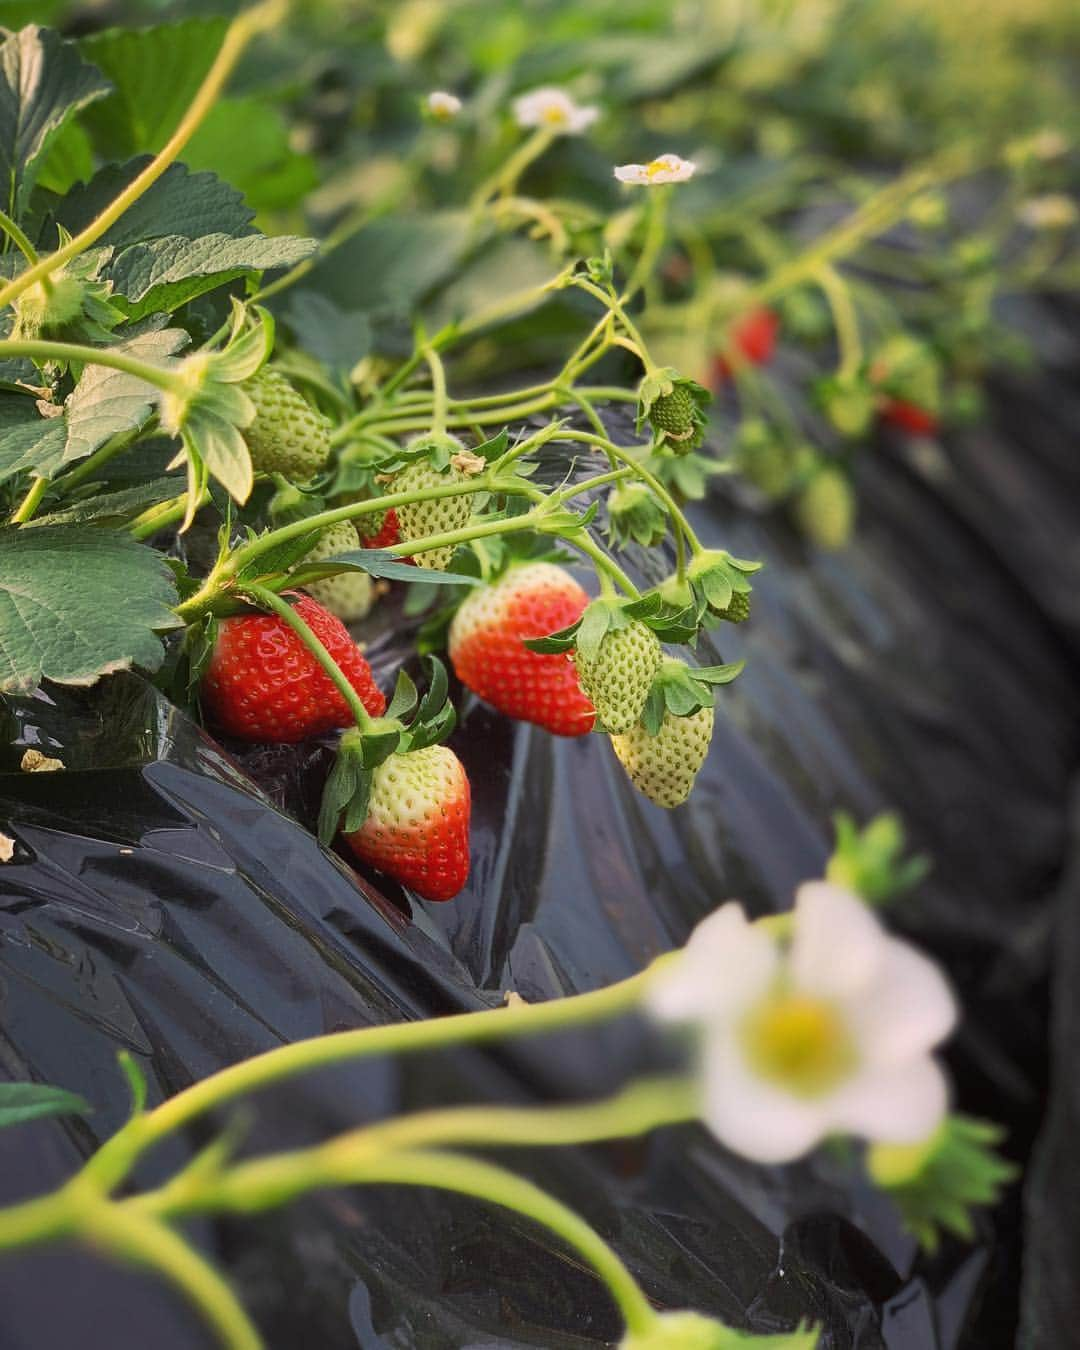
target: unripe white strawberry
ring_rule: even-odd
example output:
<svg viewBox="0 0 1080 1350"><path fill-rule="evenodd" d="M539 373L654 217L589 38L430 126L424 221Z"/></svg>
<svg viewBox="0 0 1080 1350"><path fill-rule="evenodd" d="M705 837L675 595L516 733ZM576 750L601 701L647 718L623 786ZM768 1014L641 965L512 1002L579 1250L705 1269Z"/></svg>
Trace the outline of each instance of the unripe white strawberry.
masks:
<svg viewBox="0 0 1080 1350"><path fill-rule="evenodd" d="M575 650L575 660L582 688L595 708L600 722L607 731L614 733L628 732L640 717L663 655L659 641L654 632L639 620L633 620L624 627L608 629L595 655L589 658L579 649Z"/></svg>
<svg viewBox="0 0 1080 1350"><path fill-rule="evenodd" d="M354 622L366 616L372 607L374 600L374 592L371 578L367 573L351 571L306 584L303 588L329 611L344 622ZM316 545L305 557L304 561L320 561L361 547L355 525L345 520L324 529Z"/></svg>
<svg viewBox="0 0 1080 1350"><path fill-rule="evenodd" d="M307 481L325 465L331 450L330 438L331 424L325 416L307 402L296 388L280 372L264 368L241 386L257 408L255 418L243 431L255 470L268 473L277 472L295 481Z"/></svg>
<svg viewBox="0 0 1080 1350"><path fill-rule="evenodd" d="M687 799L708 752L714 725L714 708L707 706L688 716L676 716L667 710L656 736L651 736L639 722L626 733L611 736L612 746L635 787L658 806L671 809Z"/></svg>

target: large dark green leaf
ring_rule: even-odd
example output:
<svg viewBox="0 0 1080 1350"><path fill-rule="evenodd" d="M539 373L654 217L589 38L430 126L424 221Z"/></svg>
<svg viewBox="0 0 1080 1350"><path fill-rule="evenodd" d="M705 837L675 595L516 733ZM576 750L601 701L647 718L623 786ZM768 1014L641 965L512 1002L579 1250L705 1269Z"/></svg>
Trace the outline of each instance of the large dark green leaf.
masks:
<svg viewBox="0 0 1080 1350"><path fill-rule="evenodd" d="M10 214L20 216L49 146L75 112L107 92L108 84L98 71L84 62L73 45L62 40L56 33L31 25L9 36L0 46L0 178L3 207Z"/></svg>
<svg viewBox="0 0 1080 1350"><path fill-rule="evenodd" d="M80 44L83 53L112 81L114 91L85 114L83 120L102 159L123 160L135 154L159 151L181 119L220 48L228 22L224 18L190 20L134 30L110 29L83 39Z"/></svg>
<svg viewBox="0 0 1080 1350"><path fill-rule="evenodd" d="M159 554L124 534L88 526L62 525L24 529L0 527L0 692L27 692L45 678L69 684L92 684L100 675L137 666L153 671L162 662L163 648L158 632L178 624L170 608L177 600L174 577Z"/></svg>
<svg viewBox="0 0 1080 1350"><path fill-rule="evenodd" d="M41 417L33 399L22 396L9 396L0 400L0 483L25 470L31 470L43 477L50 477L61 464L68 430L63 417Z"/></svg>

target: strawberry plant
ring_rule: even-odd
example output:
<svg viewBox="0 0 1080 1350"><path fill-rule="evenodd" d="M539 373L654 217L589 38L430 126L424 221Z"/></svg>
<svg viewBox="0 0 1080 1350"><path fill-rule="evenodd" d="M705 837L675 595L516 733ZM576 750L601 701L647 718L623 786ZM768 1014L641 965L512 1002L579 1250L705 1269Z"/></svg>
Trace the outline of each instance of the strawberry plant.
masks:
<svg viewBox="0 0 1080 1350"><path fill-rule="evenodd" d="M737 625L754 625L758 559L738 557L694 527L694 506L720 476L734 475L747 513L781 508L805 548L841 552L857 533L859 460L882 430L918 443L975 414L987 372L1026 353L997 306L1001 296L1076 283L1076 220L1066 136L1022 60L999 55L998 101L977 120L958 111L969 75L945 17L896 20L879 5L822 6L819 36L750 4L736 32L712 15L664 17L667 64L655 62L655 15L628 24L617 69L596 16L562 14L529 63L514 21L488 32L464 6L396 6L359 35L330 7L264 0L236 16L67 36L33 22L0 32L0 693L16 701L140 672L228 748L325 743L317 837L368 880L394 881L420 903L451 903L469 883L473 791L443 650L463 691L509 717L609 756L640 810L679 810L692 796L742 659L721 659ZM696 1312L655 1312L619 1256L585 1223L530 1183L444 1145L596 1141L701 1118L724 1145L757 1162L790 1161L832 1132L868 1141L869 1178L893 1195L921 1242L970 1231L969 1206L992 1200L1009 1176L992 1125L949 1114L936 1050L956 1018L945 981L862 910L916 878L890 817L861 836L847 819L827 879L800 888L792 915L756 925L730 903L704 922L683 954L610 988L557 1003L314 1038L226 1071L151 1112L129 1061L133 1114L72 1188L0 1213L0 1247L72 1236L171 1274L229 1346L260 1344L243 1307L173 1227L191 1213L245 1213L324 1186L373 1181L455 1188L544 1222L601 1275L626 1322L625 1347L732 1346L745 1338ZM237 1162L224 1139L169 1183L133 1199L114 1195L148 1146L207 1109L317 1064L589 1023L630 1012L692 1026L702 1065L584 1108L433 1113L370 1127L320 1148ZM304 71L357 59L374 32L389 54L349 118L327 114ZM870 971L917 1030L895 1083L886 1049L854 1022ZM73 1095L23 1084L0 1103L0 1124L86 1109ZM870 957L832 999L811 978L824 935ZM379 623L400 629L408 655L382 689L362 648ZM880 66L906 20L939 62L902 54ZM922 997L923 1020L889 982L902 961ZM355 162L362 137L393 146L392 167ZM817 1333L802 1326L772 1343L804 1350ZM855 82L843 59L855 32L863 54ZM534 69L555 71L568 87L530 81ZM436 87L452 69L463 95ZM723 99L703 87L723 70Z"/></svg>

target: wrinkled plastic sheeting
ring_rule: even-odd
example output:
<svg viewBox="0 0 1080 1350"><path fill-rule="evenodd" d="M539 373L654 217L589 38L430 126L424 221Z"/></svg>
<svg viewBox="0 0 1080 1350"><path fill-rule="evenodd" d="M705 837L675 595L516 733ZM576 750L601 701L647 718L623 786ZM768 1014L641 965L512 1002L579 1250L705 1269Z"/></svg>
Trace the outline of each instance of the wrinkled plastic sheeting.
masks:
<svg viewBox="0 0 1080 1350"><path fill-rule="evenodd" d="M1067 840L1065 800L1076 747L1073 659L1058 615L1035 603L1002 533L1001 513L1011 505L1010 530L1030 532L1063 483L1053 479L962 517L906 446L887 444L860 465L863 526L856 546L835 559L813 554L773 514L719 493L695 515L705 540L769 562L755 585L754 622L702 645L702 659L749 657L750 673L721 695L715 740L692 801L674 814L655 809L629 787L601 737L568 742L504 720L469 698L454 743L474 782L473 874L464 895L448 906L425 906L321 850L309 833L329 745L223 750L133 676L19 705L9 741L60 753L65 773L0 780L1 805L19 850L0 876L4 1073L79 1090L99 1107L87 1121L38 1122L1 1133L3 1199L32 1195L63 1179L124 1117L116 1049L136 1055L157 1101L219 1067L273 1045L325 1031L497 1003L509 988L533 1001L610 983L683 940L698 919L734 894L759 913L786 907L799 880L821 873L832 810L900 809L936 871L893 918L948 963L967 1012L949 1055L964 1109L1006 1120L1020 1156L1038 1127L1045 1077L1047 942ZM660 1306L696 1306L750 1330L782 1330L809 1316L824 1326L826 1346L926 1350L1011 1345L1015 1326L1019 1214L1015 1197L981 1226L978 1241L920 1258L886 1202L828 1156L793 1169L761 1171L728 1156L695 1127L590 1150L505 1152L505 1159L569 1201L615 1243ZM619 1326L605 1294L579 1263L524 1221L449 1195L376 1188L312 1196L285 1212L198 1225L197 1239L236 1284L272 1347L590 1347L615 1341ZM302 1143L392 1111L454 1101L578 1099L611 1089L664 1053L626 1025L478 1052L334 1069L258 1096L249 1149ZM154 1281L76 1252L35 1251L0 1262L4 1344L196 1347L210 1343L194 1318ZM210 1137L204 1124L150 1158L139 1180L160 1178ZM369 651L385 687L405 647L397 623Z"/></svg>

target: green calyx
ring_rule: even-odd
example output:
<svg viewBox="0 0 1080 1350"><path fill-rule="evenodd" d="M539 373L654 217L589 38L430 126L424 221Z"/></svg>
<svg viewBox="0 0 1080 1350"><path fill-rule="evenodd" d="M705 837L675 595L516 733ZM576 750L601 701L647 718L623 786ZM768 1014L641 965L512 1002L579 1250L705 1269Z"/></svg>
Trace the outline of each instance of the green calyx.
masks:
<svg viewBox="0 0 1080 1350"><path fill-rule="evenodd" d="M617 485L610 493L607 500L609 537L614 545L621 547L633 542L645 548L653 547L662 542L667 533L667 517L663 508L650 488L643 483L630 482Z"/></svg>
<svg viewBox="0 0 1080 1350"><path fill-rule="evenodd" d="M906 842L903 827L899 817L892 813L881 813L860 830L851 817L844 812L835 816L836 845L826 867L826 879L850 890L872 905L883 904L910 889L925 877L929 869L929 861L920 855L905 858Z"/></svg>
<svg viewBox="0 0 1080 1350"><path fill-rule="evenodd" d="M939 361L928 345L904 334L898 334L887 340L876 352L870 363L869 370L870 381L874 388L896 398L907 401L932 414L939 414L942 406L941 371Z"/></svg>
<svg viewBox="0 0 1080 1350"><path fill-rule="evenodd" d="M814 385L814 399L836 431L845 438L856 439L866 434L874 420L876 413L875 393L865 376L861 374L838 376L825 376Z"/></svg>
<svg viewBox="0 0 1080 1350"><path fill-rule="evenodd" d="M382 717L368 719L363 727L351 728L342 735L334 765L325 785L318 821L318 838L327 846L340 827L346 834L361 829L367 816L374 770L392 755L423 749L441 742L449 736L456 722L456 713L448 698L449 683L445 668L439 658L429 655L423 658L428 674L428 690L421 698L414 682L404 670L400 671L391 701Z"/></svg>
<svg viewBox="0 0 1080 1350"><path fill-rule="evenodd" d="M695 594L713 616L733 622L742 622L749 614L749 596L752 586L748 578L761 569L761 562L736 558L725 550L703 550L691 560L687 571L689 582Z"/></svg>
<svg viewBox="0 0 1080 1350"><path fill-rule="evenodd" d="M51 276L28 287L14 303L14 321L11 334L12 339L46 339L88 344L108 343L112 331L125 317L123 311L110 301L111 283L94 279L94 275L101 261L101 250L75 260Z"/></svg>
<svg viewBox="0 0 1080 1350"><path fill-rule="evenodd" d="M692 667L675 658L664 658L651 686L641 717L642 726L650 736L658 735L666 714L676 717L688 717L704 708L712 708L714 701L714 687L732 682L744 669L745 661L710 666Z"/></svg>
<svg viewBox="0 0 1080 1350"><path fill-rule="evenodd" d="M928 1253L936 1250L942 1230L950 1232L967 1242L974 1237L973 1207L996 1204L1003 1188L1017 1176L1019 1170L997 1152L1004 1133L997 1124L961 1115L949 1115L932 1137L914 1145L873 1144L866 1152L866 1165L872 1181L887 1191L900 1212L903 1223Z"/></svg>
<svg viewBox="0 0 1080 1350"><path fill-rule="evenodd" d="M644 377L638 389L637 426L639 432L647 421L652 428L656 439L678 455L698 449L703 444L708 421L706 409L712 397L708 390L671 367L665 367L654 371Z"/></svg>

